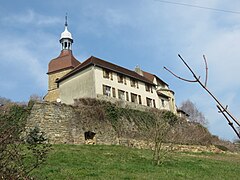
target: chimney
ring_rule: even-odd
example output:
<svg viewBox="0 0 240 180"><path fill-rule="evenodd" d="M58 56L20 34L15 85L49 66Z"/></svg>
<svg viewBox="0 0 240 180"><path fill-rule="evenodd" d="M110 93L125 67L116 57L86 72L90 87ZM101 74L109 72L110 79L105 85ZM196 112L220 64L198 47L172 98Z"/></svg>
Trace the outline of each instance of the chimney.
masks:
<svg viewBox="0 0 240 180"><path fill-rule="evenodd" d="M140 66L137 65L135 68L135 72L142 76L143 76L143 73L140 67Z"/></svg>

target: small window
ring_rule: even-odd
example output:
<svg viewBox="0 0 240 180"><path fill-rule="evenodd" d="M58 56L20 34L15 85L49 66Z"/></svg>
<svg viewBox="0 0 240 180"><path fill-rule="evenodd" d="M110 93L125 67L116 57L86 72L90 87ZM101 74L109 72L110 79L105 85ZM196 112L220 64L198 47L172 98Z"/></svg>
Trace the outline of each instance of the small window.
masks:
<svg viewBox="0 0 240 180"><path fill-rule="evenodd" d="M139 100L139 104L142 104L141 95L138 95Z"/></svg>
<svg viewBox="0 0 240 180"><path fill-rule="evenodd" d="M64 47L66 50L67 46L67 42L64 43Z"/></svg>
<svg viewBox="0 0 240 180"><path fill-rule="evenodd" d="M151 85L149 84L145 84L145 88L147 92L149 92L153 93L153 90Z"/></svg>
<svg viewBox="0 0 240 180"><path fill-rule="evenodd" d="M163 107L165 107L165 103L164 99L161 99L162 108Z"/></svg>
<svg viewBox="0 0 240 180"><path fill-rule="evenodd" d="M112 91L113 97L116 97L116 92L115 88L112 88Z"/></svg>
<svg viewBox="0 0 240 180"><path fill-rule="evenodd" d="M118 83L124 83L124 81L125 77L121 74L119 74L117 75L118 81Z"/></svg>
<svg viewBox="0 0 240 180"><path fill-rule="evenodd" d="M103 85L103 95L105 95L110 97L111 95L111 87L109 86Z"/></svg>
<svg viewBox="0 0 240 180"><path fill-rule="evenodd" d="M137 95L133 93L131 93L131 102L137 103Z"/></svg>
<svg viewBox="0 0 240 180"><path fill-rule="evenodd" d="M138 81L134 79L131 79L130 81L131 87L135 87L139 88L138 85Z"/></svg>
<svg viewBox="0 0 240 180"><path fill-rule="evenodd" d="M103 70L103 77L109 79L113 80L113 76L111 71L104 69Z"/></svg>
<svg viewBox="0 0 240 180"><path fill-rule="evenodd" d="M150 87L149 84L145 84L145 87L146 91L150 92L148 91L150 91Z"/></svg>
<svg viewBox="0 0 240 180"><path fill-rule="evenodd" d="M152 107L152 99L148 98L146 98L147 106Z"/></svg>
<svg viewBox="0 0 240 180"><path fill-rule="evenodd" d="M56 83L57 88L59 88L59 83ZM60 79L58 78L56 78L55 82Z"/></svg>
<svg viewBox="0 0 240 180"><path fill-rule="evenodd" d="M124 100L125 100L125 92L121 90L118 90L118 95L119 99Z"/></svg>

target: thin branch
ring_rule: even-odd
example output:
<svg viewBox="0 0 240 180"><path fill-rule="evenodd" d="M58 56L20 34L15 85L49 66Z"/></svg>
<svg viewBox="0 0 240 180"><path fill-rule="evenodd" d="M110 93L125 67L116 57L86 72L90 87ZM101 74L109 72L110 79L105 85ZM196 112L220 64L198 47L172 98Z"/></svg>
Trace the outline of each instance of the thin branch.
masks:
<svg viewBox="0 0 240 180"><path fill-rule="evenodd" d="M163 68L165 69L169 72L174 76L179 79L187 82L191 82L192 83L197 82L197 80L189 80L181 77L175 74L170 70L166 67ZM199 78L200 78L200 77L199 76Z"/></svg>
<svg viewBox="0 0 240 180"><path fill-rule="evenodd" d="M236 134L239 138L240 140L240 134L234 126L232 121L230 121L230 120L225 113L227 111L225 109L221 109L221 108L218 104L217 107L218 108L220 113L222 113L225 118L228 122L228 123L232 128Z"/></svg>
<svg viewBox="0 0 240 180"><path fill-rule="evenodd" d="M233 124L229 119L228 116L240 127L240 123L227 109L228 106L224 107L221 103L207 88L208 74L208 70L207 61L205 55L203 55L203 57L205 64L205 69L206 73L205 77L205 81L204 85L200 80L200 76L199 79L197 76L191 68L181 56L182 55L178 54L179 57L188 69L192 74L195 79L196 80L188 80L180 77L176 75L165 67L163 67L173 75L179 79L189 82L198 82L203 89L214 99L217 104L217 106L220 111L229 123L229 124L233 129L235 133L236 133L240 140L240 135L236 129L235 128Z"/></svg>
<svg viewBox="0 0 240 180"><path fill-rule="evenodd" d="M203 55L203 57L205 64L205 82L204 86L207 87L208 75L208 68L207 61L205 55Z"/></svg>
<svg viewBox="0 0 240 180"><path fill-rule="evenodd" d="M179 57L182 61L192 74L196 80L198 79L195 73L194 72L186 62L181 56L182 55L178 54ZM199 80L198 82L200 82Z"/></svg>

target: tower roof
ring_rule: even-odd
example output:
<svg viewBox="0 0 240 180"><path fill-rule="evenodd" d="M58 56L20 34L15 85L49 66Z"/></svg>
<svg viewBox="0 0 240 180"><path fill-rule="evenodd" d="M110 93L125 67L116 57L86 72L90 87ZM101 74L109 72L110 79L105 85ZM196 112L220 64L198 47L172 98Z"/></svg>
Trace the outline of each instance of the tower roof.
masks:
<svg viewBox="0 0 240 180"><path fill-rule="evenodd" d="M73 40L71 33L69 32L67 26L65 26L65 28L64 32L61 33L61 36L60 40L65 38Z"/></svg>
<svg viewBox="0 0 240 180"><path fill-rule="evenodd" d="M66 50L62 50L60 54L57 58L51 60L48 66L48 72L47 74L53 73L61 70L72 69L76 67L77 65L82 64L73 56L72 51Z"/></svg>
<svg viewBox="0 0 240 180"><path fill-rule="evenodd" d="M65 28L64 32L61 33L61 35L60 40L64 38L70 39L73 40L72 35L68 30L67 16L66 14L65 19Z"/></svg>

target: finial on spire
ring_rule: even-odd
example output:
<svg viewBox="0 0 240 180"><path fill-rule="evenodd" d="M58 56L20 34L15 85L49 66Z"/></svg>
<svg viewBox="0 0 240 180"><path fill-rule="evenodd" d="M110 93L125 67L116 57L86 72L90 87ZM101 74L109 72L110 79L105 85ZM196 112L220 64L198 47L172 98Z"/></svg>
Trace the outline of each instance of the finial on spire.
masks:
<svg viewBox="0 0 240 180"><path fill-rule="evenodd" d="M68 26L67 21L67 14L66 12L65 21L65 26Z"/></svg>

